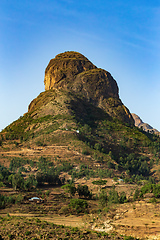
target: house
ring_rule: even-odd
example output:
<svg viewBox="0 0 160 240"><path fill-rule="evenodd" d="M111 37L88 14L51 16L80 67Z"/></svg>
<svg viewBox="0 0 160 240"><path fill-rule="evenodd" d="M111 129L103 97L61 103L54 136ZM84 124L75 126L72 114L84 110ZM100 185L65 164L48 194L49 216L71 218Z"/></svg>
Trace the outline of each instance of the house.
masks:
<svg viewBox="0 0 160 240"><path fill-rule="evenodd" d="M28 200L31 202L40 203L44 202L44 200L40 198L36 197L33 197Z"/></svg>

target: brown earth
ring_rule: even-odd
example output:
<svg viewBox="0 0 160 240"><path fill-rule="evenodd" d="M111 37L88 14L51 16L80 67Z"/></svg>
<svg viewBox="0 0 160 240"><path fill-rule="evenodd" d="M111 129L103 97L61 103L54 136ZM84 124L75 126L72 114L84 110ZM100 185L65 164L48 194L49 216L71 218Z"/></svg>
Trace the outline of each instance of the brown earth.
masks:
<svg viewBox="0 0 160 240"><path fill-rule="evenodd" d="M92 207L92 212L87 215L82 215L78 216L74 215L63 215L62 213L56 214L51 210L55 204L55 203L62 207L66 204L59 199L57 204L56 199L56 194L60 193L57 188L57 193L54 195L54 200L50 198L41 204L31 203L26 203L2 210L0 212L1 217L5 217L7 213L11 216L20 217L25 217L25 219L39 219L42 221L47 221L47 222L65 226L78 227L81 229L87 229L110 233L114 232L118 234L130 236L143 239L160 239L160 208L159 203L150 203L146 201L142 201L131 203L127 203L119 205L111 205L107 213L102 213L98 214L93 211L96 206L97 210L97 204L95 205L93 200L90 200ZM51 193L52 198L53 196L52 189L50 189ZM125 189L125 184L121 186ZM90 186L92 184L86 183ZM122 188L119 185L118 188Z"/></svg>
<svg viewBox="0 0 160 240"><path fill-rule="evenodd" d="M149 203L149 199L137 202L114 205L110 206L108 212L99 214L95 213L98 209L98 202L93 200L89 200L90 209L88 215L74 216L76 215L68 216L60 210L68 204L69 198L63 198L64 190L57 187L51 188L46 186L41 190L45 193L48 189L50 192L49 199L45 198L45 202L39 205L25 202L18 206L13 206L10 208L0 210L0 215L3 216L8 213L12 216L26 217L31 218L39 218L42 220L57 224L63 224L66 226L70 226L84 228L88 228L93 230L109 232L117 232L117 234L130 235L137 238L160 239L160 208L159 203ZM40 156L51 157L53 161L58 156L59 161L62 159L67 161L71 158L76 167L76 158L81 159L81 161L87 163L87 161L91 164L92 160L91 156L85 156L73 148L66 146L59 146L54 145L50 146L15 149L11 151L1 151L0 156L1 163L8 167L11 158L16 157L22 157L37 160ZM100 178L82 178L75 181L75 185L82 184L82 185L86 184L95 196L102 187L108 191L115 185L115 190L119 192L125 192L128 198L130 199L137 186L133 184L117 183L112 178L107 178L107 183L102 186L95 186L92 182ZM19 193L9 189L1 188L1 193L5 195L13 195ZM64 173L66 178L70 178L70 176ZM37 169L31 169L32 174ZM33 192L30 196L34 196Z"/></svg>
<svg viewBox="0 0 160 240"><path fill-rule="evenodd" d="M45 187L40 190L44 193L44 203L36 204L38 203L32 203L26 200L19 205L13 205L12 207L0 210L1 217L5 216L8 214L11 216L20 217L24 217L28 219L39 219L42 221L46 221L50 223L58 224L66 226L77 227L81 229L87 229L94 230L100 232L113 233L117 233L117 235L125 235L143 239L160 239L160 207L159 202L155 203L149 203L149 198L142 201L130 202L123 204L113 204L109 206L108 210L101 213L97 213L98 208L98 202L95 200L88 200L89 206L89 213L86 215L80 214L79 216L75 215L69 215L66 211L66 213L63 212L69 201L68 197L64 195L64 190L58 187ZM113 184L115 184L115 190L119 192L125 191L129 200L132 195L132 192L136 189L137 185L123 183L117 184L113 179L107 178L107 183L102 186L95 186L92 182L97 179L93 178L88 180L86 178L82 179L76 180L75 184L87 184L92 191L94 195L100 191L100 188L108 189L108 190L112 188ZM10 189L5 188L1 188L1 193L9 196L18 193ZM32 196L34 196L34 193L28 193L27 199ZM48 197L45 194L49 188L50 193Z"/></svg>

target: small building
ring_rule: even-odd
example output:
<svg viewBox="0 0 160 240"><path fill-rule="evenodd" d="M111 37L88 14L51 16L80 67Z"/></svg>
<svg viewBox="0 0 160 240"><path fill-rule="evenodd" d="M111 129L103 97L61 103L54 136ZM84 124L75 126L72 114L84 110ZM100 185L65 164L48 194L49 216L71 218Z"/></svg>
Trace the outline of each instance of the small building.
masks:
<svg viewBox="0 0 160 240"><path fill-rule="evenodd" d="M29 199L30 202L39 203L45 202L44 201L44 200L38 197L33 197Z"/></svg>
<svg viewBox="0 0 160 240"><path fill-rule="evenodd" d="M123 183L125 181L122 179L118 179L119 184L120 183Z"/></svg>

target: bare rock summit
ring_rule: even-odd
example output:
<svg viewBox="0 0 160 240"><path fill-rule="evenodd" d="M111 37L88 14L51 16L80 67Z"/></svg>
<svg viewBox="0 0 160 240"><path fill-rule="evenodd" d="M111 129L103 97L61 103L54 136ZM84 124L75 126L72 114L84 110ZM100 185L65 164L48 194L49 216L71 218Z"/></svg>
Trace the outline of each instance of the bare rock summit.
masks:
<svg viewBox="0 0 160 240"><path fill-rule="evenodd" d="M159 135L160 135L160 132L159 131L148 124L143 122L139 116L133 113L132 112L132 116L135 122L135 126L139 127L137 128L142 128L144 131L152 133Z"/></svg>
<svg viewBox="0 0 160 240"><path fill-rule="evenodd" d="M53 90L57 92L62 91L66 91L92 104L97 107L101 108L108 114L112 117L115 117L124 122L134 125L134 121L128 109L123 104L119 97L119 91L117 83L108 71L98 68L90 61L86 57L81 54L77 52L70 51L59 54L53 59L51 59L45 71L45 75L44 82L46 91Z"/></svg>

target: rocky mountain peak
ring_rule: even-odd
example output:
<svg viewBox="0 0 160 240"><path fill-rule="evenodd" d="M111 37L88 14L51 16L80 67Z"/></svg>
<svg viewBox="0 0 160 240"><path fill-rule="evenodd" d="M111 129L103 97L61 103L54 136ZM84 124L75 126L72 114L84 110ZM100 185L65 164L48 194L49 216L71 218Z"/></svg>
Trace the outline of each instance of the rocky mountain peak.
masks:
<svg viewBox="0 0 160 240"><path fill-rule="evenodd" d="M69 51L70 52L65 52L57 55L54 59L51 59L45 71L45 80L44 78L45 90L46 90L63 87L70 82L74 81L75 76L82 72L97 68L96 67L96 66L91 63L86 57L81 54L77 52Z"/></svg>
<svg viewBox="0 0 160 240"><path fill-rule="evenodd" d="M51 59L45 71L45 77L44 82L45 86L45 90L56 89L66 89L74 92L83 94L88 100L97 101L100 97L101 99L111 97L119 98L118 91L118 87L116 82L113 78L110 73L105 70L98 68L92 63L84 56L80 53L71 51L72 52L67 52L59 54L53 59Z"/></svg>
<svg viewBox="0 0 160 240"><path fill-rule="evenodd" d="M64 53L58 54L55 58L51 59L45 71L45 78L44 80L46 96L48 91L53 91L55 92L53 101L57 101L61 94L67 94L69 97L68 103L70 100L72 94L72 102L69 108L72 108L71 105L75 105L80 104L80 99L101 109L107 113L110 117L115 117L124 122L134 125L134 121L128 109L124 106L119 97L119 91L117 83L108 71L98 68L90 61L86 57L81 54L77 52L70 51ZM43 103L37 99L33 100L29 107L29 111L32 111ZM46 102L43 108L46 113L50 114L54 111L50 108L54 108L52 103L46 110ZM63 97L65 102L60 104L65 108L66 97ZM81 113L85 112L85 108L81 107ZM75 100L76 104L72 104ZM38 110L40 111L42 116L42 110ZM56 113L58 110L56 108Z"/></svg>
<svg viewBox="0 0 160 240"><path fill-rule="evenodd" d="M144 131L152 133L159 135L160 135L160 132L159 131L148 124L143 122L141 118L137 115L133 113L132 112L132 116L135 122L135 126L136 126L143 129Z"/></svg>

